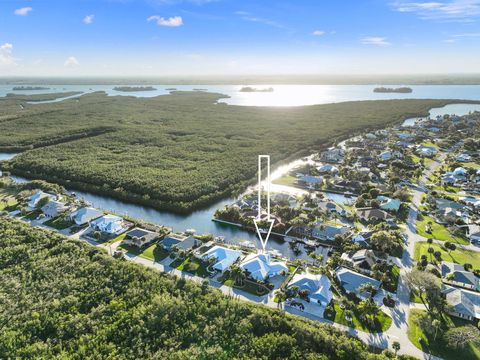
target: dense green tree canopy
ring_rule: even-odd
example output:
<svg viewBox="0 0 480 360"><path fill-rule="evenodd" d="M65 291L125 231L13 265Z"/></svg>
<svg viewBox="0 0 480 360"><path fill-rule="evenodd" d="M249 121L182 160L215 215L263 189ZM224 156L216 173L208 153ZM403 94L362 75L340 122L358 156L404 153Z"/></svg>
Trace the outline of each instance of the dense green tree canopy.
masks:
<svg viewBox="0 0 480 360"><path fill-rule="evenodd" d="M100 250L47 231L32 227L17 221L0 216L0 358L139 359L235 359L387 359L390 355L370 353L365 345L330 326L294 317L277 310L242 302L224 296L218 291L145 268L139 265L110 258Z"/></svg>

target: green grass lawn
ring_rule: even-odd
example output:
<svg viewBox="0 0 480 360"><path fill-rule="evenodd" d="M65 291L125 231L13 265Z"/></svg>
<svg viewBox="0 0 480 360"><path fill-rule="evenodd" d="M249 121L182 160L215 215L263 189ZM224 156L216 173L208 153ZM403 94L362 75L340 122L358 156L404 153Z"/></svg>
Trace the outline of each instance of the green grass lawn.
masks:
<svg viewBox="0 0 480 360"><path fill-rule="evenodd" d="M169 253L160 246L159 247L156 243L146 249L140 256L151 260L157 262L159 262L166 258L169 254Z"/></svg>
<svg viewBox="0 0 480 360"><path fill-rule="evenodd" d="M176 260L170 265L181 271L185 271L194 275L202 277L208 277L209 274L206 268L206 264L198 259L193 257L189 258L187 257L184 261L178 261Z"/></svg>
<svg viewBox="0 0 480 360"><path fill-rule="evenodd" d="M444 225L436 223L432 217L425 215L418 214L416 225L416 229L418 234L422 236L427 238L431 238L442 241L448 241L466 245L470 243L468 240L464 238L452 235L448 230L448 228ZM432 233L426 233L426 227L430 221L431 223Z"/></svg>
<svg viewBox="0 0 480 360"><path fill-rule="evenodd" d="M467 163L462 163L462 166L465 167L469 167L473 168L478 169L480 168L480 164L473 162L465 162Z"/></svg>
<svg viewBox="0 0 480 360"><path fill-rule="evenodd" d="M139 248L135 246L128 244L123 244L119 246L118 245L118 249L124 250L131 254L147 259L157 262L159 262L166 258L170 254L160 246L157 246L157 244L154 244L147 248Z"/></svg>
<svg viewBox="0 0 480 360"><path fill-rule="evenodd" d="M104 243L105 244L112 244L122 240L126 237L127 233L128 232L125 232L121 234L116 237L109 240Z"/></svg>
<svg viewBox="0 0 480 360"><path fill-rule="evenodd" d="M438 150L439 148L439 146L430 141L425 141L421 144L424 146L428 147L432 147Z"/></svg>
<svg viewBox="0 0 480 360"><path fill-rule="evenodd" d="M357 314L353 310L353 315L351 323L345 319L344 310L340 308L339 304L335 302L334 307L335 314L333 319L329 318L337 323L345 325L362 331L375 333L376 332L382 332L387 330L391 326L392 320L388 315L381 311L379 311L375 321L375 325L373 329L370 328L362 322L360 320Z"/></svg>
<svg viewBox="0 0 480 360"><path fill-rule="evenodd" d="M294 176L287 174L277 179L273 180L273 183L281 185L291 186L296 184L296 182L297 178Z"/></svg>
<svg viewBox="0 0 480 360"><path fill-rule="evenodd" d="M73 225L74 224L71 220L66 220L64 216L62 215L55 218L49 220L44 223L44 225L51 227L58 230L62 230L67 228Z"/></svg>
<svg viewBox="0 0 480 360"><path fill-rule="evenodd" d="M425 311L416 309L411 309L408 321L408 337L413 344L418 348L426 352L432 353L434 355L446 359L476 360L480 358L480 347L471 345L464 349L451 349L447 347L445 342L440 335L436 337L438 338L434 341L432 336L427 336L416 323L415 320ZM465 321L448 316L447 321L448 326L457 326L466 325ZM421 337L422 342L418 341Z"/></svg>
<svg viewBox="0 0 480 360"><path fill-rule="evenodd" d="M430 260L430 255L428 252L428 248L429 246L433 247L434 251L440 251L442 260L455 263L461 264L468 263L472 264L474 269L480 269L480 252L462 249L457 248L456 250L450 252L450 253L443 249L440 245L436 244L432 244L430 245L426 242L419 242L415 244L414 253L414 260L418 261L422 255L426 255L428 260ZM434 259L433 254L431 259Z"/></svg>
<svg viewBox="0 0 480 360"><path fill-rule="evenodd" d="M16 208L18 204L17 200L15 199L9 191L5 190L0 190L0 211L14 211Z"/></svg>

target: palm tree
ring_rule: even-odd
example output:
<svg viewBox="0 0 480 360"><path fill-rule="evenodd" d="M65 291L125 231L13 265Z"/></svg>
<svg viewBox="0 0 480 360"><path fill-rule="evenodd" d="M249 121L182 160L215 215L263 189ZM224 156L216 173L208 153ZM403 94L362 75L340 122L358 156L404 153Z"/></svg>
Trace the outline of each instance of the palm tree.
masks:
<svg viewBox="0 0 480 360"><path fill-rule="evenodd" d="M231 267L230 273L236 285L242 286L246 277L245 273L244 272L238 265L235 265Z"/></svg>
<svg viewBox="0 0 480 360"><path fill-rule="evenodd" d="M379 309L375 302L370 298L371 299L364 300L359 303L358 308L360 312L371 325L373 325L375 318L376 314L378 313Z"/></svg>
<svg viewBox="0 0 480 360"><path fill-rule="evenodd" d="M432 255L434 252L434 248L432 247L428 247L428 252L430 255L430 262L432 262Z"/></svg>
<svg viewBox="0 0 480 360"><path fill-rule="evenodd" d="M373 284L369 283L365 283L361 285L360 285L357 290L361 293L362 293L366 292L370 294L370 298L372 298L374 293L376 290L375 286Z"/></svg>
<svg viewBox="0 0 480 360"><path fill-rule="evenodd" d="M395 353L395 358L397 355L397 353L400 349L400 343L398 341L394 341L392 344L392 348L394 349Z"/></svg>

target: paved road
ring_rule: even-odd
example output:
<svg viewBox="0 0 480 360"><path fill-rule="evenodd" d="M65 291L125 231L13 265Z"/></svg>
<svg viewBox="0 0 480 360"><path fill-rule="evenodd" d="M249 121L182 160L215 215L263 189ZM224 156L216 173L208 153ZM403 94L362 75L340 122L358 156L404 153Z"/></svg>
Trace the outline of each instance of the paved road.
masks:
<svg viewBox="0 0 480 360"><path fill-rule="evenodd" d="M346 332L372 346L384 349L391 348L393 342L398 341L401 346L398 354L408 354L423 359L438 359L420 350L411 343L407 336L408 326L408 318L411 308L423 308L423 305L410 302L410 291L406 279L406 275L412 268L414 264L413 256L415 243L419 241L426 241L426 239L416 233L416 225L417 215L422 196L426 190L425 184L430 176L445 158L444 153L436 161L429 165L420 181L418 186L412 187L413 197L408 216L405 232L407 239L401 260L395 258L395 263L401 268L397 290L397 305L392 309L382 305L382 310L392 317L392 325L386 332L373 334L357 330L328 320L314 314L302 311L296 308L280 305L273 301L274 297L273 292L263 296L257 296L238 289L226 286L214 279L206 279L183 272L169 266L172 260L167 257L160 263L138 256L127 254L129 260L147 267L179 277L202 283L207 280L210 286L217 288L224 294L241 300L248 301L274 308L281 308L289 313L331 325ZM84 238L85 229L80 232L71 236L66 230L60 232L76 240L83 240L94 246L106 249L111 256L121 241L108 245L101 244L89 238ZM471 245L456 245L459 247L479 251L478 247ZM32 221L31 225L47 228L41 221ZM444 243L434 238L433 242Z"/></svg>

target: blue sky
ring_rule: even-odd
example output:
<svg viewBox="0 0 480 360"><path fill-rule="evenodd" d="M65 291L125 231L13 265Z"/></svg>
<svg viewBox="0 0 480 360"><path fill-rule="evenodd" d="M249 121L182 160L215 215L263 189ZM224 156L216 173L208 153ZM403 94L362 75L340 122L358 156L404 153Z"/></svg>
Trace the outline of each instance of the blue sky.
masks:
<svg viewBox="0 0 480 360"><path fill-rule="evenodd" d="M361 0L336 1L332 0L261 0L64 0L2 0L0 4L0 75L56 75L61 76L104 75L176 75L333 73L337 74L374 73L442 73L480 72L480 0L423 0L403 1Z"/></svg>

